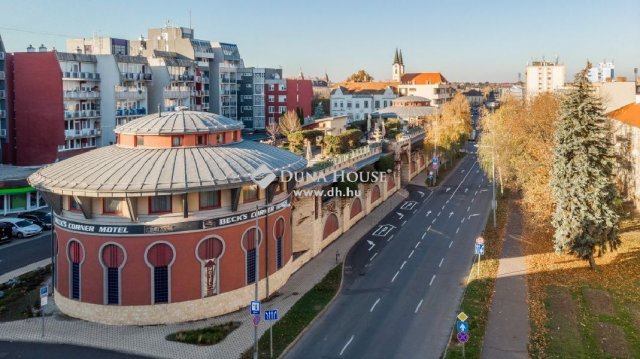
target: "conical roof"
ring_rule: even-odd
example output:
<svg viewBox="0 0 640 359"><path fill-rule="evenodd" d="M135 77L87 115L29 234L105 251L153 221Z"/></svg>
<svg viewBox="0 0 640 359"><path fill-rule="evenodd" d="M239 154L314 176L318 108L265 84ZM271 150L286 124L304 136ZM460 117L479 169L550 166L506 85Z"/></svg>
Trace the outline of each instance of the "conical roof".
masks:
<svg viewBox="0 0 640 359"><path fill-rule="evenodd" d="M177 134L200 133L206 133L235 130L243 128L243 124L230 118L212 113L183 110L179 110L174 112L165 112L148 115L134 120L115 129L114 132L120 134L145 134L149 135L156 134Z"/></svg>

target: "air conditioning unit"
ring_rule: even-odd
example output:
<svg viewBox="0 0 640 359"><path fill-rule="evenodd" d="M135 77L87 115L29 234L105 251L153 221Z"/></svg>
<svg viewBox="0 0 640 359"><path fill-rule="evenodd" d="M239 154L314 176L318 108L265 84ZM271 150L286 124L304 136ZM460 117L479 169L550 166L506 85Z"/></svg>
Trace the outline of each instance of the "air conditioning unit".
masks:
<svg viewBox="0 0 640 359"><path fill-rule="evenodd" d="M7 130L5 129L0 129L0 138L6 138L7 136Z"/></svg>

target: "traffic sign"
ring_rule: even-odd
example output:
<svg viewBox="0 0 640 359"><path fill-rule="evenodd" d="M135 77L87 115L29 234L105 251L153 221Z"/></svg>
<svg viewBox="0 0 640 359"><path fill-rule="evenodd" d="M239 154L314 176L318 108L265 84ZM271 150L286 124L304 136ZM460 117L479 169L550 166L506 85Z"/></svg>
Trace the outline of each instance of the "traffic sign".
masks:
<svg viewBox="0 0 640 359"><path fill-rule="evenodd" d="M264 319L265 321L278 320L278 310L276 309L272 310L265 310L264 315Z"/></svg>
<svg viewBox="0 0 640 359"><path fill-rule="evenodd" d="M40 300L40 307L43 307L47 305L48 303L48 298L46 295L45 297L41 297Z"/></svg>
<svg viewBox="0 0 640 359"><path fill-rule="evenodd" d="M469 327L468 323L465 322L467 321L459 321L461 320L457 321L456 327L458 332L467 332L469 331Z"/></svg>
<svg viewBox="0 0 640 359"><path fill-rule="evenodd" d="M457 334L457 338L459 342L464 344L465 343L469 341L469 336L468 332L458 332Z"/></svg>
<svg viewBox="0 0 640 359"><path fill-rule="evenodd" d="M254 326L258 326L259 323L261 318L260 319L260 315L255 315L253 319L253 322Z"/></svg>
<svg viewBox="0 0 640 359"><path fill-rule="evenodd" d="M440 167L439 166L437 162L432 165L432 169L436 170Z"/></svg>
<svg viewBox="0 0 640 359"><path fill-rule="evenodd" d="M483 237L479 237L477 238L475 243L478 244L484 244L485 242Z"/></svg>
<svg viewBox="0 0 640 359"><path fill-rule="evenodd" d="M48 286L42 286L44 287L40 287L40 295L41 299L43 297L47 297L48 295Z"/></svg>
<svg viewBox="0 0 640 359"><path fill-rule="evenodd" d="M464 322L465 321L469 318L468 317L465 312L460 312L457 316L457 317L459 320Z"/></svg>
<svg viewBox="0 0 640 359"><path fill-rule="evenodd" d="M250 308L250 314L254 315L258 315L258 318L261 311L260 306L260 302L258 301L251 301Z"/></svg>
<svg viewBox="0 0 640 359"><path fill-rule="evenodd" d="M475 254L478 255L484 255L485 251L485 245L483 244L476 244L475 247Z"/></svg>
<svg viewBox="0 0 640 359"><path fill-rule="evenodd" d="M432 159L432 163L437 164L439 161L438 157L433 157Z"/></svg>

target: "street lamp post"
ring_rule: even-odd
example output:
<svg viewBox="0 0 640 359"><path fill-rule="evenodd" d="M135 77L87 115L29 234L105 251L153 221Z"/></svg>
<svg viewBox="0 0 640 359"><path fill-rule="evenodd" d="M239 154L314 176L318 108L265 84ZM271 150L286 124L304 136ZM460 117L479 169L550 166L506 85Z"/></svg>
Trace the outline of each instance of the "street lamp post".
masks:
<svg viewBox="0 0 640 359"><path fill-rule="evenodd" d="M494 227L495 229L497 225L496 222L496 213L497 205L496 201L495 184L495 146L489 146L485 145L481 146L479 145L475 145L476 148L484 147L487 148L491 148L492 152L492 203L493 221Z"/></svg>

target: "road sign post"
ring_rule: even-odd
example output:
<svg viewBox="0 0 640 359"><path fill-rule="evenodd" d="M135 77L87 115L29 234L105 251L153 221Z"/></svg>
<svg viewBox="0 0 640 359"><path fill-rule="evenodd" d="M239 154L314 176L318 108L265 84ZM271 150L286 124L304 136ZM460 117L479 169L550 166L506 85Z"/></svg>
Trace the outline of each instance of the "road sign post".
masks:
<svg viewBox="0 0 640 359"><path fill-rule="evenodd" d="M42 336L44 339L45 333L44 312L44 308L48 303L48 286L44 286L40 288L40 306L42 321Z"/></svg>
<svg viewBox="0 0 640 359"><path fill-rule="evenodd" d="M462 349L463 359L465 356L465 344L469 339L469 326L467 322L468 317L463 311L456 316L457 320L456 324L457 334L456 338L462 345Z"/></svg>
<svg viewBox="0 0 640 359"><path fill-rule="evenodd" d="M475 249L475 253L478 257L477 275L478 277L480 276L481 256L482 255L483 255L485 251L485 247L484 240L481 236L476 239Z"/></svg>
<svg viewBox="0 0 640 359"><path fill-rule="evenodd" d="M278 320L278 312L277 308L272 310L265 310L265 321L274 321ZM270 342L270 358L273 358L273 345L272 328L273 324L270 324L269 328Z"/></svg>

